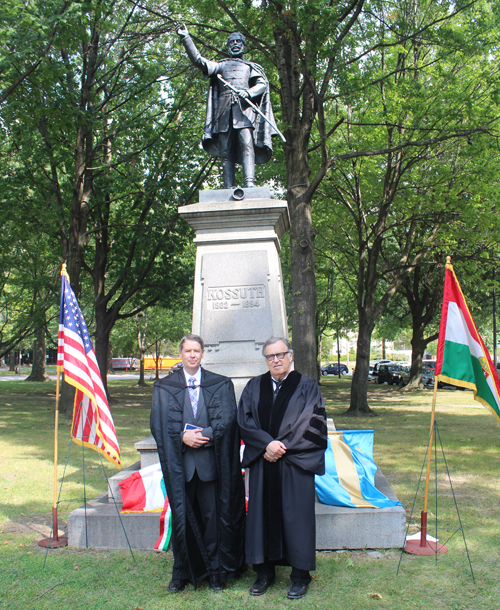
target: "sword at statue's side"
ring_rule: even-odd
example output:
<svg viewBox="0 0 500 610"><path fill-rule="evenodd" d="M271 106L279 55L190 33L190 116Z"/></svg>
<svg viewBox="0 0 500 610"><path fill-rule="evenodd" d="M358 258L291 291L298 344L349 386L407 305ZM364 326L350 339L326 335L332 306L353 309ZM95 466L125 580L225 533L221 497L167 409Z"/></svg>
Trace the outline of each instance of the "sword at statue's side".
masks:
<svg viewBox="0 0 500 610"><path fill-rule="evenodd" d="M271 122L257 106L248 98L243 98L250 107L254 110L275 130L276 130L277 134L281 137L282 141L286 143L286 139L276 125L273 125ZM233 92L240 96L240 92L229 83L219 74L217 74L218 79Z"/></svg>

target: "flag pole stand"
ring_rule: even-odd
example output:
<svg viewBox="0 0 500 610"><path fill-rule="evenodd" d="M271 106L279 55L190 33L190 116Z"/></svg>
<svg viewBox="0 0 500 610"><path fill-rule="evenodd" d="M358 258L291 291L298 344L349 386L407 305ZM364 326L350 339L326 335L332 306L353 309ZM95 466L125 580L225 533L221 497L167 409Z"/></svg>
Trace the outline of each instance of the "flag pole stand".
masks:
<svg viewBox="0 0 500 610"><path fill-rule="evenodd" d="M58 448L58 425L59 405L60 371L57 371L56 386L55 424L54 445L54 499L52 511L52 530L50 536L39 541L38 545L45 548L60 548L68 545L68 538L65 536L59 537L58 524L58 519L57 484L58 479L57 472Z"/></svg>
<svg viewBox="0 0 500 610"><path fill-rule="evenodd" d="M403 550L407 553L417 555L430 555L443 554L448 551L447 547L443 544L427 539L427 512L429 491L430 473L432 457L433 438L435 435L435 410L438 385L438 381L435 380L432 404L430 435L427 453L427 459L426 482L424 504L424 509L421 513L420 540L407 540Z"/></svg>

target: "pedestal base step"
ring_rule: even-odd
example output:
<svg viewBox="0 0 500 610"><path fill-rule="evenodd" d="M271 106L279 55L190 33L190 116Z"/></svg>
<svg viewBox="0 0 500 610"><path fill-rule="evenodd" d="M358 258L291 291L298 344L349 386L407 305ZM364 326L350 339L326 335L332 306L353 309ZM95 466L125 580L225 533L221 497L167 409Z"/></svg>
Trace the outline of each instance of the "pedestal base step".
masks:
<svg viewBox="0 0 500 610"><path fill-rule="evenodd" d="M329 550L375 548L401 548L405 544L406 526L406 518L404 506L397 506L385 508L349 508L316 503L316 550ZM385 495L394 500L398 499L379 468L375 476L375 486Z"/></svg>
<svg viewBox="0 0 500 610"><path fill-rule="evenodd" d="M365 508L361 509L331 506L316 502L316 549L321 550L376 548L401 548L405 539L405 509L401 506L377 509ZM121 514L122 526L118 514L122 507L121 502L116 505L107 498L109 493L105 492L87 503L86 511L83 506L70 513L68 517L68 532L69 546L81 548L90 547L97 548L124 549L128 547L123 528L127 534L132 549L153 549L159 536L160 513L129 513ZM397 499L389 484L379 469L375 478L376 487L390 498ZM134 468L138 467L138 463L129 469L128 477ZM116 500L121 499L119 492L114 494Z"/></svg>
<svg viewBox="0 0 500 610"><path fill-rule="evenodd" d="M68 527L68 545L79 548L94 547L92 548L125 549L129 547L123 530L125 530L132 549L153 549L159 537L160 525L160 513L125 513L120 515L121 523L118 514L122 507L122 503L115 505L108 502L108 493L104 492L87 503L86 508L82 506L69 514L67 523Z"/></svg>

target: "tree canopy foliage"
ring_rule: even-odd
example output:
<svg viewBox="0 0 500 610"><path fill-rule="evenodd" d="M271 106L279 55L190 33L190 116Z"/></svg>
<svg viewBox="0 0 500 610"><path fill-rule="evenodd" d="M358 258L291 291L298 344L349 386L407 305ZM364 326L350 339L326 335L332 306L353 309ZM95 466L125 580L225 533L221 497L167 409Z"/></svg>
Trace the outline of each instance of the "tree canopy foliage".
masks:
<svg viewBox="0 0 500 610"><path fill-rule="evenodd" d="M498 46L500 7L490 0L431 0L249 1L200 0L195 6L182 0L173 5L162 0L57 0L24 2L7 0L2 5L0 56L0 214L4 229L1 241L0 354L57 318L59 264L66 259L71 283L92 325L100 368L105 370L114 325L156 305L171 311L185 301L192 282L193 256L190 230L178 217L177 206L193 202L199 189L220 186L221 166L199 147L207 87L181 50L174 31L176 21L185 23L202 53L215 60L224 56L226 36L235 29L246 35L246 56L263 65L270 82L275 116L287 142L257 174L258 183L267 182L286 194L291 220L289 249L290 323L298 370L317 378L319 335L328 329L357 328L359 335L350 413L368 413L366 386L371 337L376 324L398 293L423 297L421 279L432 277L422 270L441 265L446 254L468 257L493 256L498 247L497 212L498 123L500 94Z"/></svg>

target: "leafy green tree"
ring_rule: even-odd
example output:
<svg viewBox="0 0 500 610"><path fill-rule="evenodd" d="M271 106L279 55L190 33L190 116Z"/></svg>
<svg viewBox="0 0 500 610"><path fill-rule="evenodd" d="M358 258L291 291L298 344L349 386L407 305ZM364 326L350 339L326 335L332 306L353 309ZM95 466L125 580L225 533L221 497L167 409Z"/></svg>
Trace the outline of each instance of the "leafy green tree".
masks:
<svg viewBox="0 0 500 610"><path fill-rule="evenodd" d="M0 7L0 104L6 100L20 84L34 72L46 59L58 30L70 16L74 3L70 0L50 0L41 2L37 0L29 2L18 0L4 0Z"/></svg>
<svg viewBox="0 0 500 610"><path fill-rule="evenodd" d="M162 19L132 4L102 1L81 3L73 7L72 18L59 25L45 62L23 79L1 108L9 141L13 170L4 180L11 180L10 199L22 201L21 206L33 221L39 237L43 235L55 260L66 260L72 286L84 309L92 292L94 305L88 323L95 326L94 344L101 371L106 371L109 335L120 315L130 316L185 289L190 280L191 255L182 255L191 232L176 214L177 206L191 202L212 163L201 160L192 129L202 120L190 106L190 98L198 93L170 52L169 29ZM122 314L131 299L136 305ZM72 400L63 400L68 411Z"/></svg>
<svg viewBox="0 0 500 610"><path fill-rule="evenodd" d="M470 131L462 131L461 126L483 125L476 132L484 131L487 124L496 119L494 66L489 59L482 61L481 45L469 40L462 29L464 24L450 21L446 27L429 31L421 38L405 38L423 18L419 11L411 15L387 15L386 24L392 22L391 29L381 24L379 35L388 42L366 59L368 73L380 75L378 88L373 87L349 98L348 119L336 132L343 137L343 144L354 152L338 155L336 167L323 183L322 189L332 203L332 248L342 252L345 269L354 269L357 280L355 289L358 313L358 335L357 358L348 413L354 415L372 412L367 402L367 382L371 337L376 323L407 276L437 244L439 233L454 217L456 207L460 208L463 218L478 212L463 205L464 181L454 181L457 164L461 164L463 139L456 137L461 133L471 139ZM389 42L394 40L393 28L404 41L395 48ZM478 101L474 108L469 104L472 89ZM475 77L479 62L483 71L479 79ZM436 20L441 9L433 13L429 7ZM490 78L483 77L490 70Z"/></svg>
<svg viewBox="0 0 500 610"><path fill-rule="evenodd" d="M342 1L333 3L322 0L285 2L273 0L260 3L244 2L229 6L224 0L197 3L196 9L179 2L177 19L184 21L197 41L213 54L229 31L236 29L245 35L249 44L249 54L265 66L274 91L279 94L280 105L277 114L286 138L284 149L287 196L291 218L291 307L292 333L297 356L297 367L305 374L317 377L316 294L312 203L322 182L343 160L381 155L392 156L391 165L397 165L405 149L423 148L448 139L484 130L492 118L468 113L464 98L456 107L458 111L437 122L435 118L424 119L425 109L435 112L436 96L430 107L426 98L424 77L414 78L417 72L434 71L433 82L437 90L447 78L460 87L460 78L449 69L437 85L441 61L449 55L470 54L470 46L460 28L471 18L475 3L465 3L399 0L395 5L363 0ZM357 114L364 102L369 107L374 92L385 96L386 110L379 103L370 117L362 120L367 130L391 129L393 133L384 139L357 140L357 146L350 145L340 127L354 128L360 116L352 117L352 108ZM481 4L467 33L479 38L479 31L489 17L489 4Z"/></svg>

